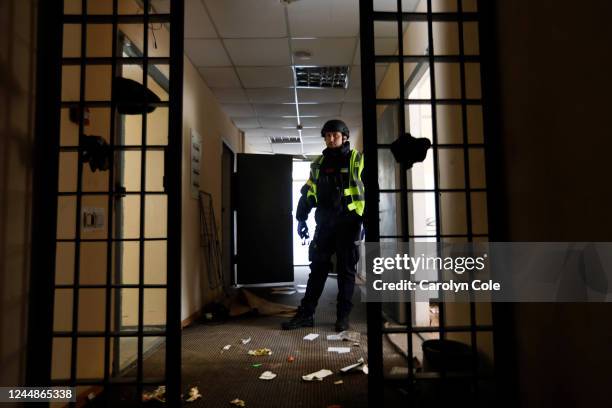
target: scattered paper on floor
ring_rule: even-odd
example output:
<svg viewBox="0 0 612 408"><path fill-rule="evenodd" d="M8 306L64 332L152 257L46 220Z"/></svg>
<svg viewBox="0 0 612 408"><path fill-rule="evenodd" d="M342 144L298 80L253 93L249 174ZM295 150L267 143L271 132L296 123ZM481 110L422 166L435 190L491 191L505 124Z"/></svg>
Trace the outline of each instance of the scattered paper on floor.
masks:
<svg viewBox="0 0 612 408"><path fill-rule="evenodd" d="M338 385L343 384L343 380L338 380L333 383L336 385Z"/></svg>
<svg viewBox="0 0 612 408"><path fill-rule="evenodd" d="M329 370L325 369L322 369L318 371L307 375L302 376L303 380L306 381L321 381L326 377L333 374L333 372Z"/></svg>
<svg viewBox="0 0 612 408"><path fill-rule="evenodd" d="M342 340L340 334L334 334L330 335L326 335L328 336L326 337L328 341L338 341Z"/></svg>
<svg viewBox="0 0 612 408"><path fill-rule="evenodd" d="M278 375L270 371L264 371L259 377L259 379L266 380L271 380L275 378Z"/></svg>
<svg viewBox="0 0 612 408"><path fill-rule="evenodd" d="M305 340L312 341L320 336L318 335L320 334L313 333L311 333L307 335L303 338Z"/></svg>
<svg viewBox="0 0 612 408"><path fill-rule="evenodd" d="M250 355L258 356L271 355L272 353L272 351L268 348L262 348L254 350L249 350L248 353Z"/></svg>
<svg viewBox="0 0 612 408"><path fill-rule="evenodd" d="M226 351L230 349L231 347L231 346L229 343L227 346L226 344L223 348L224 351Z"/></svg>
<svg viewBox="0 0 612 408"><path fill-rule="evenodd" d="M203 397L199 391L197 386L193 386L195 387L190 388L189 392L189 396L186 400L186 402L193 402Z"/></svg>
<svg viewBox="0 0 612 408"><path fill-rule="evenodd" d="M364 365L365 363L364 359L360 357L358 361L357 359L357 363L341 368L340 371L344 373L348 372Z"/></svg>
<svg viewBox="0 0 612 408"><path fill-rule="evenodd" d="M335 352L341 354L345 353L349 353L351 350L351 348L349 347L328 347L328 352Z"/></svg>
<svg viewBox="0 0 612 408"><path fill-rule="evenodd" d="M162 385L158 387L158 388L151 392L143 392L142 395L142 400L143 402L147 402L152 400L156 400L165 403L165 399L166 387Z"/></svg>
<svg viewBox="0 0 612 408"><path fill-rule="evenodd" d="M244 407L246 406L244 401L237 398L231 401L230 400L230 405L231 404L238 407Z"/></svg>
<svg viewBox="0 0 612 408"><path fill-rule="evenodd" d="M242 344L247 344L251 341L251 337L243 339L241 339Z"/></svg>

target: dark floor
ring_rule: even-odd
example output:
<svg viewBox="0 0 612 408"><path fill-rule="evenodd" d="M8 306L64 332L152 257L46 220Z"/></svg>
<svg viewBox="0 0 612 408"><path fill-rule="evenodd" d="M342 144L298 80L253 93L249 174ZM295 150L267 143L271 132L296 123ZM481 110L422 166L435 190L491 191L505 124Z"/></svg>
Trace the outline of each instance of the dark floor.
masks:
<svg viewBox="0 0 612 408"><path fill-rule="evenodd" d="M365 304L360 302L360 294L356 290L354 300L355 305L351 318L351 329L361 333L361 347L351 346L351 352L346 354L328 353L327 346L350 346L350 342L326 341L326 334L334 334L336 279L330 276L315 316L315 327L289 331L279 330L280 323L287 318L261 316L236 318L222 324L214 325L196 324L183 330L183 360L182 381L184 390L197 385L204 398L188 406L199 407L228 407L230 401L236 398L244 400L247 407L283 408L288 407L325 407L336 404L345 407L367 407L367 376L361 372L340 375L338 369L356 362L361 357L367 360L367 343L365 317ZM282 295L270 295L268 289L249 289L255 293L279 303L297 305L304 294ZM163 351L151 354L145 365L145 376L163 366ZM329 369L335 373L320 382L304 382L301 377L321 369ZM247 355L248 349L271 348L273 355L259 357ZM296 268L296 284L305 284L307 277L307 268ZM274 380L258 380L259 375L268 369L278 375ZM302 339L308 333L318 333L320 337L311 342ZM243 345L239 339L252 338L250 343ZM221 349L228 344L233 345L226 352ZM286 361L289 356L296 357L293 363ZM255 363L262 363L261 367L251 367ZM335 385L336 380L343 380L343 384Z"/></svg>

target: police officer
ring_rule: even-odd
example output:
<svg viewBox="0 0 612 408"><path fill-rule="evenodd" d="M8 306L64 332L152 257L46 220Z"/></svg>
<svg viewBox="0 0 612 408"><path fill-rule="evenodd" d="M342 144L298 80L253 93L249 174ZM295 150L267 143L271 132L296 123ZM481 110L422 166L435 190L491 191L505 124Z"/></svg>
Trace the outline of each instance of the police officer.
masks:
<svg viewBox="0 0 612 408"><path fill-rule="evenodd" d="M337 278L338 286L336 331L348 330L349 324L349 315L353 305L351 301L353 295L358 257L358 246L365 203L364 198L364 187L361 177L363 169L363 156L358 151L350 148L348 127L340 120L331 120L325 123L321 131L327 147L311 164L310 177L301 190L302 195L297 206L298 234L303 239L308 237L308 229L306 223L310 210L315 207L316 230L309 248L310 272L305 294L295 316L281 325L284 330L314 326L313 315L332 265L331 258L335 252L337 261Z"/></svg>

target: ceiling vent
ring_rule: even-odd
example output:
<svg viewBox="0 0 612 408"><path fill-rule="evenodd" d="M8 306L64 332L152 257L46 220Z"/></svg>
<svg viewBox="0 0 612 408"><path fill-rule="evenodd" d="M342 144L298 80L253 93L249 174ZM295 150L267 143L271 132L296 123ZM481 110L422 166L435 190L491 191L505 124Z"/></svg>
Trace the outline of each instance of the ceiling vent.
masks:
<svg viewBox="0 0 612 408"><path fill-rule="evenodd" d="M301 141L300 137L270 137L270 140L271 144L299 144L302 142Z"/></svg>
<svg viewBox="0 0 612 408"><path fill-rule="evenodd" d="M307 67L302 67L296 66L295 69L297 87L318 88L346 88L348 85L348 66Z"/></svg>

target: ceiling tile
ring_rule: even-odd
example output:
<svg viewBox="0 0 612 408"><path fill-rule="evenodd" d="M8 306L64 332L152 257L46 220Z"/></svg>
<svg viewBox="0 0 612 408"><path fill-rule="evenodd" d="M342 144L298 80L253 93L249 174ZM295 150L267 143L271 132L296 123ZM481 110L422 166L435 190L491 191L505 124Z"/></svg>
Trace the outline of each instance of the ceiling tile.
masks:
<svg viewBox="0 0 612 408"><path fill-rule="evenodd" d="M250 101L256 103L286 103L295 102L295 100L293 88L263 88L261 89L247 89L246 93Z"/></svg>
<svg viewBox="0 0 612 408"><path fill-rule="evenodd" d="M230 1L226 0L204 0L208 8L211 17L218 29L221 37L226 38L242 38L255 37L259 38L282 37L287 37L284 13L284 5L278 0L234 0Z"/></svg>
<svg viewBox="0 0 612 408"><path fill-rule="evenodd" d="M279 116L296 116L296 110L294 104L254 104L255 111L256 111L258 116L266 116L270 117Z"/></svg>
<svg viewBox="0 0 612 408"><path fill-rule="evenodd" d="M362 111L362 107L361 103L344 103L341 110L341 114L344 118L344 116L348 117L361 115Z"/></svg>
<svg viewBox="0 0 612 408"><path fill-rule="evenodd" d="M293 144L272 144L272 148L275 154L302 155L302 147L301 143L297 143Z"/></svg>
<svg viewBox="0 0 612 408"><path fill-rule="evenodd" d="M291 67L237 67L236 69L245 88L281 87L286 87L293 86L293 72Z"/></svg>
<svg viewBox="0 0 612 408"><path fill-rule="evenodd" d="M185 38L217 38L216 32L202 3L201 0L185 0L185 7L184 34Z"/></svg>
<svg viewBox="0 0 612 408"><path fill-rule="evenodd" d="M333 66L338 65L350 65L352 60L356 43L356 39L352 38L344 38L340 39L292 39L292 48L294 52L299 51L309 51L312 55L305 65L311 65L324 66L329 65Z"/></svg>
<svg viewBox="0 0 612 408"><path fill-rule="evenodd" d="M197 69L201 74L207 84L211 88L240 88L241 84L236 75L233 68L222 68L206 67L202 67Z"/></svg>
<svg viewBox="0 0 612 408"><path fill-rule="evenodd" d="M244 90L240 88L213 88L212 91L215 95L220 103L250 103L246 95Z"/></svg>
<svg viewBox="0 0 612 408"><path fill-rule="evenodd" d="M246 141L256 153L271 153L273 152L272 147L270 143L256 143L250 142L249 138L247 136Z"/></svg>
<svg viewBox="0 0 612 408"><path fill-rule="evenodd" d="M353 61L353 65L357 65L358 67L361 63L360 48L360 42L358 39Z"/></svg>
<svg viewBox="0 0 612 408"><path fill-rule="evenodd" d="M294 37L356 37L359 33L359 0L309 0L296 2L288 6L288 12L291 35Z"/></svg>
<svg viewBox="0 0 612 408"><path fill-rule="evenodd" d="M227 67L232 65L226 53L220 40L216 39L185 39L184 46L185 48L185 52L195 66L197 67L208 66L206 67L214 66L218 67L223 66Z"/></svg>
<svg viewBox="0 0 612 408"><path fill-rule="evenodd" d="M233 118L236 117L251 117L255 116L255 112L250 104L221 104L223 111Z"/></svg>
<svg viewBox="0 0 612 408"><path fill-rule="evenodd" d="M331 88L327 89L310 89L298 88L298 99L299 103L310 102L322 103L329 102L334 102L338 103L343 101L344 97L345 91L344 89L335 89Z"/></svg>
<svg viewBox="0 0 612 408"><path fill-rule="evenodd" d="M324 123L328 120L335 119L337 119L337 115L333 116L318 117L310 118L302 118L301 121L303 126L308 127L314 128L319 130L323 127Z"/></svg>
<svg viewBox="0 0 612 408"><path fill-rule="evenodd" d="M325 104L304 105L300 105L300 115L328 116L337 116L340 114L340 110L341 104L323 103Z"/></svg>
<svg viewBox="0 0 612 408"><path fill-rule="evenodd" d="M297 118L265 117L260 117L259 120L262 126L266 128L282 128L297 127Z"/></svg>
<svg viewBox="0 0 612 408"><path fill-rule="evenodd" d="M212 91L215 95L220 103L250 103L243 89L239 88L212 88Z"/></svg>
<svg viewBox="0 0 612 408"><path fill-rule="evenodd" d="M359 115L351 116L342 115L341 118L347 125L350 128L357 127L361 127L362 125L362 120L361 113L360 111Z"/></svg>
<svg viewBox="0 0 612 408"><path fill-rule="evenodd" d="M265 136L268 137L298 137L299 135L297 129L264 129Z"/></svg>
<svg viewBox="0 0 612 408"><path fill-rule="evenodd" d="M321 134L321 130L320 126L315 128L310 129L312 128L303 129L302 132L302 137L309 138L321 139L322 141Z"/></svg>
<svg viewBox="0 0 612 408"><path fill-rule="evenodd" d="M228 52L235 66L286 66L291 64L288 39L226 39L225 42Z"/></svg>
<svg viewBox="0 0 612 408"><path fill-rule="evenodd" d="M354 87L360 88L361 86L361 67L359 66L352 66L349 71L349 88L356 88Z"/></svg>
<svg viewBox="0 0 612 408"><path fill-rule="evenodd" d="M361 89L359 88L349 88L346 93L345 98L345 102L360 102L361 100Z"/></svg>
<svg viewBox="0 0 612 408"><path fill-rule="evenodd" d="M260 128L260 124L257 118L258 117L236 117L233 119L235 126L242 130L249 129L255 129Z"/></svg>

